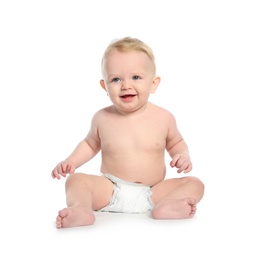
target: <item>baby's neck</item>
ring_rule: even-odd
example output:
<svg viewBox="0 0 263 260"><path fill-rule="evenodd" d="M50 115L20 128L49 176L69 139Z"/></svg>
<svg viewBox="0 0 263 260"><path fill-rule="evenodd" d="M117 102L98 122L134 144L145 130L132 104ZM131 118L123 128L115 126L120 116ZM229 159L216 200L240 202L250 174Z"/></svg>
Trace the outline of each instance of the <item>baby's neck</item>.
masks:
<svg viewBox="0 0 263 260"><path fill-rule="evenodd" d="M148 110L151 106L151 104L152 103L148 102L146 104L136 110L132 111L126 111L120 110L116 107L114 106L115 111L121 115L126 117L130 117L137 116L143 114L148 111Z"/></svg>

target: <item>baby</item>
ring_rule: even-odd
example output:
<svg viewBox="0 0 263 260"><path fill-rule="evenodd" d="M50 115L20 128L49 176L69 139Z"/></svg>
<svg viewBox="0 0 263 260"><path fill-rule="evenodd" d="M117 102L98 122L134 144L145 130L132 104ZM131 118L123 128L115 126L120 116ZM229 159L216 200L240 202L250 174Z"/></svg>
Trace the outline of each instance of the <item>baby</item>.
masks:
<svg viewBox="0 0 263 260"><path fill-rule="evenodd" d="M150 94L155 92L160 82L160 77L156 75L156 69L154 55L151 48L137 38L126 37L112 42L106 49L102 59L102 78L100 82L101 87L106 91L113 105L101 109L93 116L90 129L86 137L80 142L69 156L52 170L52 177L59 179L69 174L66 184L66 196L67 208L60 210L56 219L56 227L61 228L90 225L95 221L94 211L120 212L127 213L143 213L150 212L153 219L180 219L193 217L196 212L196 204L202 199L204 192L204 184L196 177L188 176L166 179L165 151L171 156L170 166L178 168L177 173L187 173L192 170L192 166L187 145L178 129L175 118L172 113L148 101ZM100 174L94 174L74 173L76 169L93 158L101 150L101 161Z"/></svg>

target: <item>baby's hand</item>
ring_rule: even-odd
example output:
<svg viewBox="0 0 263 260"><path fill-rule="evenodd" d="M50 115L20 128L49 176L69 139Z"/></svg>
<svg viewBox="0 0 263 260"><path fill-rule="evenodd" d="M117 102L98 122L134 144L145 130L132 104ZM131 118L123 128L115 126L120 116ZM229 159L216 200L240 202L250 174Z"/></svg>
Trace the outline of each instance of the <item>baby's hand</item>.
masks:
<svg viewBox="0 0 263 260"><path fill-rule="evenodd" d="M60 162L54 169L51 174L54 180L55 178L60 179L61 179L60 175L64 177L66 177L66 174L73 174L75 171L75 166L71 161L67 160Z"/></svg>
<svg viewBox="0 0 263 260"><path fill-rule="evenodd" d="M192 169L192 164L190 160L186 155L182 154L176 154L173 158L171 162L170 161L170 165L172 168L174 167L178 168L177 172L180 173L182 172L187 173L191 171Z"/></svg>

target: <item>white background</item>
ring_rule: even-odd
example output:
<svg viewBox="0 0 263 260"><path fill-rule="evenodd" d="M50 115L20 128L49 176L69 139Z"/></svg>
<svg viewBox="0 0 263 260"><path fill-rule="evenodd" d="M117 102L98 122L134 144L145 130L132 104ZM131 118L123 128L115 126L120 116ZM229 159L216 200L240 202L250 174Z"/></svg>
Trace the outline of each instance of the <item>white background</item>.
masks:
<svg viewBox="0 0 263 260"><path fill-rule="evenodd" d="M245 259L262 259L262 202L263 198L262 179L262 139L263 35L262 1L203 1L120 1L116 0L76 1L0 1L0 116L1 121L0 150L1 171L0 194L1 211L0 215L1 259L70 259L149 259L153 257L164 259L237 259L241 256ZM194 219L177 221L157 221L143 215L98 214L95 226L58 230L53 225L58 210L65 207L64 181L53 180L50 174L55 165L67 156L88 131L92 115L99 109L111 103L99 84L101 55L111 40L125 36L137 37L149 44L155 52L158 73L162 79L159 89L150 97L151 101L172 111L176 117L181 131L190 148L194 169L191 174L200 178L206 185L205 196L198 206L197 214ZM100 163L99 155L79 170L98 175ZM178 176L175 170L168 169L168 177Z"/></svg>

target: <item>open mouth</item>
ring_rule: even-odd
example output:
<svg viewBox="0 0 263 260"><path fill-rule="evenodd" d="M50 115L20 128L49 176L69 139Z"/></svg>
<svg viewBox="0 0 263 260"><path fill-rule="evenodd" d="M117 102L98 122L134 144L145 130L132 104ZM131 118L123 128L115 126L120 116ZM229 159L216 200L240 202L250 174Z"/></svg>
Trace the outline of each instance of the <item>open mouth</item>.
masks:
<svg viewBox="0 0 263 260"><path fill-rule="evenodd" d="M137 96L133 94L129 94L127 95L122 95L121 98L127 100L131 99L135 96Z"/></svg>

